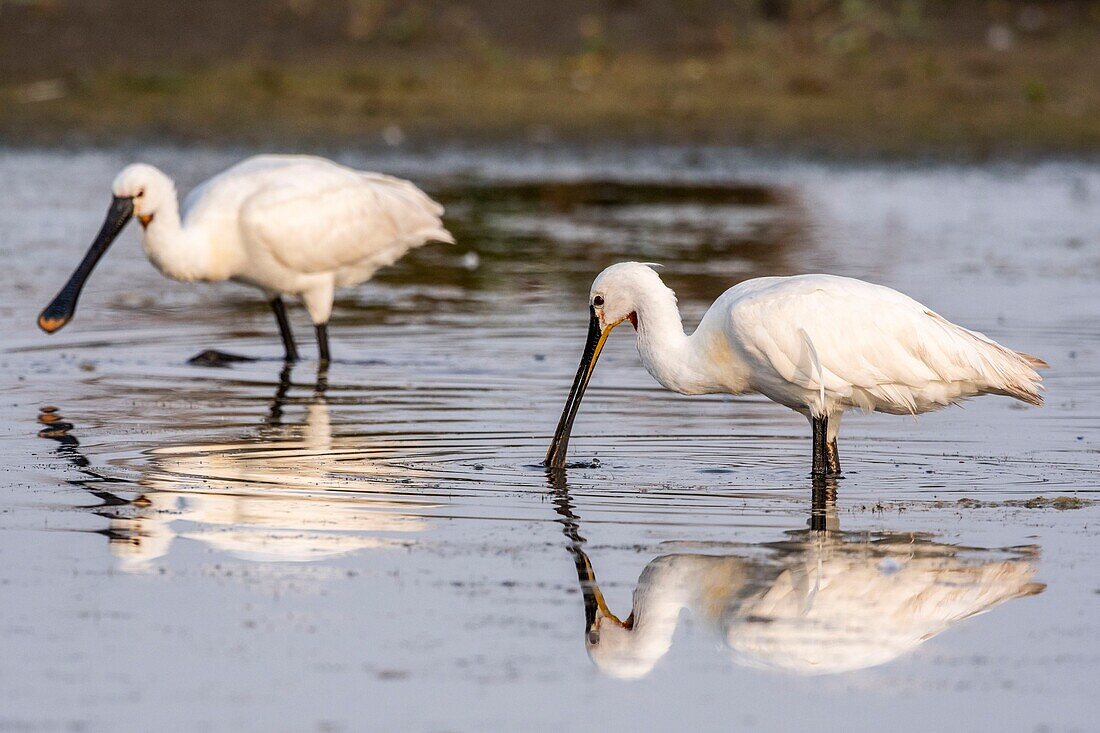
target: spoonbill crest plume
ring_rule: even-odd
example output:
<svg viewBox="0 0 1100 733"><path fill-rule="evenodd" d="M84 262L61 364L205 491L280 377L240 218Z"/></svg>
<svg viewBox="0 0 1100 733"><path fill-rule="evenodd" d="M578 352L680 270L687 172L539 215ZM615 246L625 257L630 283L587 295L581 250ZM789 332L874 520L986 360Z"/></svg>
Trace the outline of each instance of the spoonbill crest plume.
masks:
<svg viewBox="0 0 1100 733"><path fill-rule="evenodd" d="M153 166L139 163L124 167L112 184L113 199L99 234L66 285L40 315L37 324L48 333L56 332L73 317L80 292L93 268L132 216L143 226L142 246L149 259L166 277L185 282L231 280L263 290L275 314L288 361L299 358L282 297L300 297L315 327L321 361L329 360L327 328L337 288L359 285L412 249L433 241L453 243L454 239L441 222L443 208L408 181L376 173L358 171L319 157L263 155L247 159L195 187L180 208L173 180Z"/></svg>
<svg viewBox="0 0 1100 733"><path fill-rule="evenodd" d="M665 388L685 395L758 393L807 417L813 427L813 475L840 475L837 439L842 414L851 409L913 415L935 410L981 394L1006 395L1032 405L1042 405L1039 369L1049 366L1039 358L1004 347L981 334L958 326L899 291L855 279L821 274L750 279L730 288L713 303L692 335L685 335L675 296L652 268L638 262L613 264L596 278L589 293L590 325L579 369L545 460L547 467L564 468L571 427L605 341L614 327L628 320L637 331L636 344L645 368Z"/></svg>

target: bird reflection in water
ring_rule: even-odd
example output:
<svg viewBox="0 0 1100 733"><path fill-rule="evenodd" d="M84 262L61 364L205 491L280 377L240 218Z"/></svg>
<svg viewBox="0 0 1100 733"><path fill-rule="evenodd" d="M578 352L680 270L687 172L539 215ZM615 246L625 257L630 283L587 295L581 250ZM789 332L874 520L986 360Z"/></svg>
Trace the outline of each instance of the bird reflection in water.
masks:
<svg viewBox="0 0 1100 733"><path fill-rule="evenodd" d="M888 663L963 620L985 612L1010 599L1041 593L1046 586L1032 581L1038 549L1032 546L992 551L946 544L915 534L840 532L835 506L835 481L819 478L814 485L814 506L808 529L787 532L785 539L756 546L705 545L703 552L666 554L651 560L638 578L630 614L622 618L611 612L600 590L563 472L550 472L554 501L574 561L585 605L585 643L589 656L601 673L630 680L646 676L669 650L682 612L686 609L728 649L737 664L804 675L844 673Z"/></svg>
<svg viewBox="0 0 1100 733"><path fill-rule="evenodd" d="M101 503L86 508L109 521L107 528L98 531L108 537L110 549L124 571L148 570L152 561L167 554L176 537L196 540L235 557L256 561L306 562L331 558L363 549L406 545L409 534L423 531L429 524L421 514L438 504L394 494L394 485L413 473L398 465L378 462L391 452L385 442L360 436L333 436L324 371L319 372L312 396L306 401L304 421L286 422L283 417L290 401L292 365L284 366L268 413L251 438L231 442L157 447L147 452L137 483L103 474L93 469L72 432L73 426L50 407L42 411L40 436L59 442L57 453L83 475L71 483L93 494Z"/></svg>

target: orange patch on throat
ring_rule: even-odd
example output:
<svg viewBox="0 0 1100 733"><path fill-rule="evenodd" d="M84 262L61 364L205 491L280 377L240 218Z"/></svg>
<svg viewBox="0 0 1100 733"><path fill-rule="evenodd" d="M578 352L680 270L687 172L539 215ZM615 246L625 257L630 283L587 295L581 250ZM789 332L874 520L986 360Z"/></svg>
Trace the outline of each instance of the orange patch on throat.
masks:
<svg viewBox="0 0 1100 733"><path fill-rule="evenodd" d="M638 327L638 321L636 312L632 312L626 317L631 323L635 330L637 331Z"/></svg>
<svg viewBox="0 0 1100 733"><path fill-rule="evenodd" d="M153 219L155 214L148 214L146 215L138 215L137 218L144 229L146 228Z"/></svg>

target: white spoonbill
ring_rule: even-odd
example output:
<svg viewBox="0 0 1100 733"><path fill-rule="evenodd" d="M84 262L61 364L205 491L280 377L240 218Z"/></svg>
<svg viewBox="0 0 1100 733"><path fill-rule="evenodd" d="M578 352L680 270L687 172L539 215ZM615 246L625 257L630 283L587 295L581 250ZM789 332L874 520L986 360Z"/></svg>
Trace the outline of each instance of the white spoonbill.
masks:
<svg viewBox="0 0 1100 733"><path fill-rule="evenodd" d="M732 287L715 301L691 336L685 335L675 295L648 265L631 261L610 266L595 279L590 292L590 327L580 366L544 463L551 468L564 468L571 427L601 351L611 330L628 319L637 331L636 344L644 366L663 387L682 394L757 393L807 416L813 429L813 475L840 474L837 438L842 413L851 409L913 415L934 410L980 394L1003 394L1033 405L1042 405L1037 368L1048 367L1042 359L1006 348L983 335L954 324L896 290L854 279L822 274L751 279Z"/></svg>
<svg viewBox="0 0 1100 733"><path fill-rule="evenodd" d="M50 334L71 320L83 285L100 258L130 218L135 215L143 227L142 247L150 260L166 276L183 282L231 280L261 289L269 300L277 320L287 361L299 358L283 301L283 295L301 298L315 326L321 361L329 360L327 328L336 288L359 285L412 249L432 241L454 243L441 221L443 208L408 181L376 173L358 171L315 156L260 155L245 160L199 185L186 199L181 212L173 180L153 166L139 163L124 167L112 184L113 199L99 235L65 286L39 316L38 325Z"/></svg>

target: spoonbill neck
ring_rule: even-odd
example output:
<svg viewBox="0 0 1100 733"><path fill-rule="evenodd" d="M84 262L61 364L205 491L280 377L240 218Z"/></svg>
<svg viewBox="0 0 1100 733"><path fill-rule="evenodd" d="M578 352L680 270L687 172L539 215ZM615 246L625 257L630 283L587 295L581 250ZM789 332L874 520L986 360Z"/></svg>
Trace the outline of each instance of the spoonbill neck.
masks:
<svg viewBox="0 0 1100 733"><path fill-rule="evenodd" d="M714 360L713 341L706 326L706 318L691 336L685 334L681 316L674 297L670 290L665 293L649 291L637 298L637 348L643 364L649 373L665 388L683 394L703 394L723 392L739 393L747 390L747 380L740 377L745 368L730 354L724 359Z"/></svg>
<svg viewBox="0 0 1100 733"><path fill-rule="evenodd" d="M148 258L163 274L173 279L186 282L226 280L232 275L225 258L216 257L209 233L200 228L184 226L181 220L178 199L173 188L172 194L164 199L150 219L143 223L142 246Z"/></svg>

